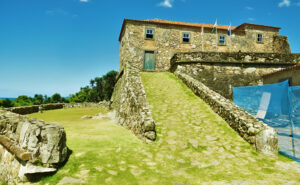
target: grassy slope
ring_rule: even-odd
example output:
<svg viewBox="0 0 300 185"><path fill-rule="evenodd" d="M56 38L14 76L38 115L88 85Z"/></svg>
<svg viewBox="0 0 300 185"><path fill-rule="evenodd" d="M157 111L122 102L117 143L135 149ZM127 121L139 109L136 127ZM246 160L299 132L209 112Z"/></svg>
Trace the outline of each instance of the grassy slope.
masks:
<svg viewBox="0 0 300 185"><path fill-rule="evenodd" d="M42 114L33 114L29 116L40 118L50 122L58 122L65 127L67 134L67 144L74 151L67 164L56 174L43 180L42 183L56 184L65 176L81 179L87 184L160 184L164 185L177 183L198 184L205 182L213 183L217 181L222 183L237 180L252 182L259 182L263 184L273 184L291 181L300 182L299 168L292 169L296 165L288 159L281 156L277 159L270 159L257 153L245 142L217 115L202 101L197 97L183 84L170 73L143 73L142 78L146 91L148 100L152 108L152 112L157 125L158 140L151 144L143 144L129 131L107 120L93 120L79 119L84 115L92 115L104 111L96 108L74 109L67 109L46 111Z"/></svg>

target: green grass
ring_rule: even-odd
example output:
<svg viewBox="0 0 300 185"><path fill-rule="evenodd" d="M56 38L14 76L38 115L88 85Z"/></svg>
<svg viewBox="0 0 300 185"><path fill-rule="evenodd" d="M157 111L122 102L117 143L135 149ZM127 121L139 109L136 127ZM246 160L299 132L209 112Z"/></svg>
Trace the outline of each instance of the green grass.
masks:
<svg viewBox="0 0 300 185"><path fill-rule="evenodd" d="M193 184L201 184L205 182L212 184L219 182L247 181L251 184L282 184L292 181L300 183L300 167L293 161L281 155L277 158L272 158L259 154L255 150L227 125L227 123L212 111L209 106L192 93L182 82L169 73L142 73L141 75L153 116L156 123L157 139L154 143L144 144L129 131L118 125L105 120L79 119L84 115L93 115L100 112L105 113L105 110L94 108L83 108L46 111L42 114L37 113L29 116L43 119L48 122L58 122L65 127L67 134L67 144L73 152L67 164L54 175L41 180L41 184L56 184L65 176L72 177L83 180L85 184L146 184L174 185L174 183Z"/></svg>

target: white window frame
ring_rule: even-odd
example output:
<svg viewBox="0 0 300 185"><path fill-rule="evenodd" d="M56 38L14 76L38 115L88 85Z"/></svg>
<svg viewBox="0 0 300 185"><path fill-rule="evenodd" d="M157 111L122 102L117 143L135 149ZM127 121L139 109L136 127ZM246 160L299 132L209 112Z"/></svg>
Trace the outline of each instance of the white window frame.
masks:
<svg viewBox="0 0 300 185"><path fill-rule="evenodd" d="M256 41L259 43L263 43L264 41L264 37L262 33L257 33L257 36ZM261 37L260 38L260 36L261 36ZM261 39L261 40L260 41L260 39Z"/></svg>
<svg viewBox="0 0 300 185"><path fill-rule="evenodd" d="M226 36L224 35L219 35L219 45L226 45ZM221 41L224 41L224 43L221 43ZM223 39L221 39L222 36Z"/></svg>
<svg viewBox="0 0 300 185"><path fill-rule="evenodd" d="M154 40L154 36L155 32L154 28L146 28L145 31L145 39L152 40ZM147 35L152 35L152 38L148 38ZM153 33L148 33L148 31L151 31Z"/></svg>
<svg viewBox="0 0 300 185"><path fill-rule="evenodd" d="M187 32L183 32L182 35L182 43L190 43L191 37L191 33ZM188 41L184 41L184 39L188 39Z"/></svg>

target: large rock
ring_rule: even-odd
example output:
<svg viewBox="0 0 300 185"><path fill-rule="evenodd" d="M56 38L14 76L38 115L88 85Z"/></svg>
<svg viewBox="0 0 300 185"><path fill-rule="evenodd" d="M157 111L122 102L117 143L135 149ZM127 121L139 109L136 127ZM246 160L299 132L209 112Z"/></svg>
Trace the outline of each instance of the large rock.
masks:
<svg viewBox="0 0 300 185"><path fill-rule="evenodd" d="M68 149L66 145L66 134L63 127L56 123L48 124L41 120L31 118L6 111L0 110L0 137L1 135L0 144L0 181L9 184L17 184L21 181L28 181L27 175L31 174L31 177L37 174L47 173L56 171L60 164L64 163L67 158L68 153Z"/></svg>

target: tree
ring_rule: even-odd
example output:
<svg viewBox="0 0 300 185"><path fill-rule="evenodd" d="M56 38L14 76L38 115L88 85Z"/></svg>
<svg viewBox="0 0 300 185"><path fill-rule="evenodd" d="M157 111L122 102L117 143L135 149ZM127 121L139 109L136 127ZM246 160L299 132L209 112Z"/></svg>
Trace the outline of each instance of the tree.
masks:
<svg viewBox="0 0 300 185"><path fill-rule="evenodd" d="M104 84L103 85L103 89L104 99L106 100L110 100L111 97L113 93L114 87L116 83L116 77L118 73L115 71L111 71L109 72L105 75L103 77Z"/></svg>
<svg viewBox="0 0 300 185"><path fill-rule="evenodd" d="M93 89L95 82L95 80L91 79L93 80L90 80L91 89L92 87Z"/></svg>
<svg viewBox="0 0 300 185"><path fill-rule="evenodd" d="M59 103L63 102L61 95L58 93L56 93L52 95L51 99L51 103Z"/></svg>
<svg viewBox="0 0 300 185"><path fill-rule="evenodd" d="M116 81L117 72L115 71L110 71L102 77L97 77L91 80L90 81L90 86L81 87L79 92L70 95L69 101L74 103L75 102L97 102L105 100L110 100L111 97L113 92Z"/></svg>
<svg viewBox="0 0 300 185"><path fill-rule="evenodd" d="M18 96L15 100L15 102L14 100L16 106L28 106L33 105L33 99L25 95L20 95L22 96Z"/></svg>
<svg viewBox="0 0 300 185"><path fill-rule="evenodd" d="M44 99L43 95L39 94L35 94L34 97L34 105L38 105L43 104L44 100Z"/></svg>
<svg viewBox="0 0 300 185"><path fill-rule="evenodd" d="M8 99L6 99L2 101L2 106L6 108L11 107L13 107L14 106L12 101Z"/></svg>
<svg viewBox="0 0 300 185"><path fill-rule="evenodd" d="M97 77L95 79L96 85L94 89L96 91L97 95L97 101L102 101L104 99L103 88L103 78Z"/></svg>

